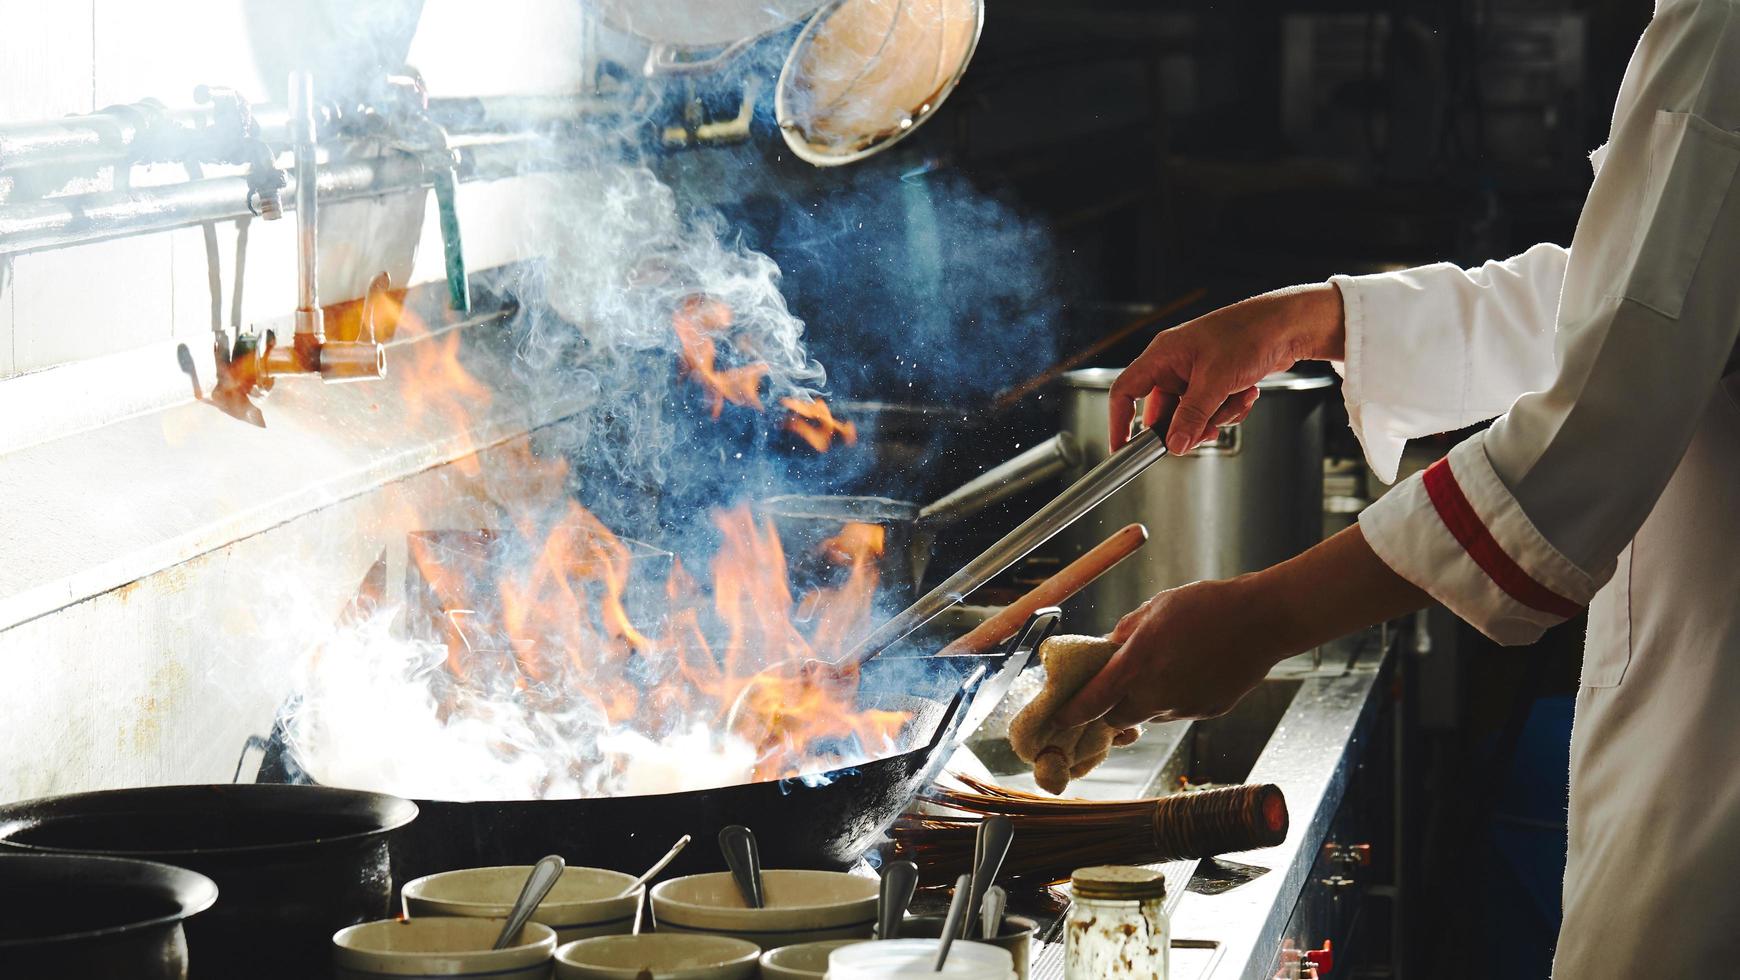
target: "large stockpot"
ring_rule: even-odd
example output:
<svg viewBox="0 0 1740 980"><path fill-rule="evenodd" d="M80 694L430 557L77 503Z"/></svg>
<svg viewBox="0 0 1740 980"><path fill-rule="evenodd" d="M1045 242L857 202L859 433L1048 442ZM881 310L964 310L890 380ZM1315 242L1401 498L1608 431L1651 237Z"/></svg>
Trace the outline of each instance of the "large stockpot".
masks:
<svg viewBox="0 0 1740 980"><path fill-rule="evenodd" d="M124 977L134 980L187 980L189 955L182 922L208 908L219 894L211 879L187 870L159 863L79 855L0 854L0 976L12 980Z"/></svg>
<svg viewBox="0 0 1740 980"><path fill-rule="evenodd" d="M217 904L186 926L193 978L277 978L305 980L329 975L331 933L344 926L384 917L393 911L388 837L414 820L418 809L409 801L379 794L321 787L254 785L193 785L122 789L73 794L0 805L0 854L91 855L168 863L209 877L218 887Z"/></svg>
<svg viewBox="0 0 1740 980"><path fill-rule="evenodd" d="M1281 372L1259 382L1260 396L1245 421L1222 429L1218 438L1187 454L1154 465L1059 536L1062 560L1071 560L1126 523L1143 522L1154 532L1154 542L1082 591L1069 605L1071 627L1093 632L1110 632L1121 616L1160 590L1204 579L1222 578L1264 568L1298 553L1322 538L1322 406L1334 378ZM1108 456L1108 396L1118 369L1094 368L1066 373L1063 429L1073 434L1082 452L1082 468L1091 467Z"/></svg>

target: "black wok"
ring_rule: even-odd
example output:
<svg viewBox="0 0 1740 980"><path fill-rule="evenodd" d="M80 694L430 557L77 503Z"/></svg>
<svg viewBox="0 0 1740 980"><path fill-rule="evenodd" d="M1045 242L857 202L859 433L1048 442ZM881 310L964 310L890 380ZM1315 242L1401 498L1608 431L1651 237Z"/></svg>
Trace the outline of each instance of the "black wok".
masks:
<svg viewBox="0 0 1740 980"><path fill-rule="evenodd" d="M812 776L666 794L584 799L504 801L417 800L420 816L393 844L394 869L400 880L454 868L529 863L546 854L559 853L571 864L640 873L684 833L710 842L725 825L744 824L756 830L766 867L840 869L857 861L940 770L960 742L997 703L1055 623L1056 611L1038 617L1028 632L992 655L961 657L884 656L864 666L858 708L901 708L915 712L907 732L929 733L910 751ZM258 779L307 780L286 749L281 729L274 729ZM724 869L715 847L692 846L665 872L666 876Z"/></svg>

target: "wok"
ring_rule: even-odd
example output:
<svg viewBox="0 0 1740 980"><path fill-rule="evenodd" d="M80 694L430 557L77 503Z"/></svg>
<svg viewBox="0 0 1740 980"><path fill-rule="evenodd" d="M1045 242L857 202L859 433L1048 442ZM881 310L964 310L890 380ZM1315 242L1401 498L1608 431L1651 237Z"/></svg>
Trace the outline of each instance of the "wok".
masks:
<svg viewBox="0 0 1740 980"><path fill-rule="evenodd" d="M742 823L757 831L766 867L846 869L879 841L885 829L935 777L964 738L1002 698L1039 643L1055 629L1058 613L1053 607L1036 613L1025 630L996 652L987 655L938 657L897 650L864 666L856 707L912 710L907 736L923 743L898 754L815 775L675 793L606 798L503 801L416 800L420 817L393 842L394 874L400 881L454 868L529 863L555 852L572 864L640 873L683 834L711 841L724 826ZM264 781L310 781L288 752L280 724L270 737L258 778ZM665 876L724 870L723 860L713 847L690 847L664 872Z"/></svg>
<svg viewBox="0 0 1740 980"><path fill-rule="evenodd" d="M1060 433L991 468L926 505L874 496L781 495L758 502L756 511L773 521L790 561L795 582L821 581L839 570L838 559L828 559L829 541L840 535L847 523L875 524L884 530L883 550L878 565L878 588L902 601L911 601L924 578L937 532L1064 471L1080 464L1080 451L1071 435Z"/></svg>

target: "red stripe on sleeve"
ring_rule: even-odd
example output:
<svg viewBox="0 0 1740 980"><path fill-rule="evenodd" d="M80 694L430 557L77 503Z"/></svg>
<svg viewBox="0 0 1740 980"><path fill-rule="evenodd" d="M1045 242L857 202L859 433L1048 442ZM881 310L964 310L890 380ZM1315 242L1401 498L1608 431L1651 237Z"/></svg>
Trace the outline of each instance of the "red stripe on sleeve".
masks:
<svg viewBox="0 0 1740 980"><path fill-rule="evenodd" d="M1447 528L1481 569L1506 593L1522 605L1564 618L1575 616L1583 607L1546 587L1528 574L1505 552L1478 516L1457 482L1446 457L1437 461L1424 472L1423 481L1429 497Z"/></svg>

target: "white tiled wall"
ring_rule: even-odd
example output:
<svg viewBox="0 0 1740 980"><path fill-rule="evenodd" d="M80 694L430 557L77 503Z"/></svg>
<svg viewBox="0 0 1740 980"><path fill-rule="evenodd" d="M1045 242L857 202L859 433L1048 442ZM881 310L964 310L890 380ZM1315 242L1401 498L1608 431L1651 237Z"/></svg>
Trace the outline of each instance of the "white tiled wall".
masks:
<svg viewBox="0 0 1740 980"><path fill-rule="evenodd" d="M249 12L265 9L264 0L0 0L0 121L38 120L153 97L173 106L190 104L193 86L202 83L229 85L254 100L281 101L282 83L257 67L249 34ZM204 346L211 326L207 252L200 229L21 256L0 280L0 379L114 352L178 340ZM581 86L582 6L574 0L508 0L484 5L467 0L426 0L409 58L439 95L572 92ZM322 301L329 303L358 296L375 271L410 269L413 243L422 241L412 282L442 275L439 239L432 216L420 221L418 201L396 209L354 207L351 221L332 208L323 242ZM468 261L473 270L511 261L531 249L516 225L529 203L512 181L496 186L466 185L459 190ZM295 298L293 220L252 223L244 289L245 321L286 318ZM233 289L235 228L218 228L225 320ZM295 0L342 19L349 7L333 0Z"/></svg>

